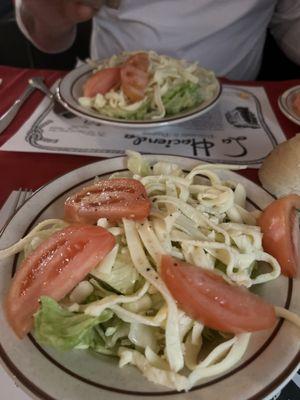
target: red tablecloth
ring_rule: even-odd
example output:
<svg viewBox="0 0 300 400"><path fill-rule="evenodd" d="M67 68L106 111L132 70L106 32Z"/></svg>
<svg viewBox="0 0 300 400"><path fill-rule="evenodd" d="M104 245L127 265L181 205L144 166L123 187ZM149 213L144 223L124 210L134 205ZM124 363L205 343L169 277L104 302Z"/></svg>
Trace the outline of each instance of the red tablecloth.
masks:
<svg viewBox="0 0 300 400"><path fill-rule="evenodd" d="M31 153L9 152L0 152L0 207L13 189L14 190L20 187L33 189L37 188L58 176L78 167L97 160L95 157L54 154ZM52 84L59 78L63 76L64 72L58 71L40 70L20 69L9 67L0 66L0 78L3 80L0 86L0 115L5 112L8 108L24 90L30 77L37 76L43 76L48 86ZM300 131L300 128L285 117L278 108L277 101L279 95L288 88L297 84L300 84L300 80L293 81L271 82L240 82L240 83L253 86L257 85L264 86L269 98L274 111L283 130L288 138L292 137L296 133ZM43 93L35 92L24 105L13 122L0 137L0 146L7 140L21 127L25 120L29 117L43 97ZM257 181L257 170L249 169L242 174L253 180Z"/></svg>

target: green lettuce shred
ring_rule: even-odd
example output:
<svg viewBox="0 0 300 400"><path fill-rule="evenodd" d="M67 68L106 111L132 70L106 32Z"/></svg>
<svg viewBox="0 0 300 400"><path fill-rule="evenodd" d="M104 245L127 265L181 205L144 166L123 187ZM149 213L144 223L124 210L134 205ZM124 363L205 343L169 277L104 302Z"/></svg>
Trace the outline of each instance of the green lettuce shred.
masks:
<svg viewBox="0 0 300 400"><path fill-rule="evenodd" d="M162 97L162 101L166 112L166 116L171 116L179 113L185 110L190 109L202 103L204 99L204 97L201 92L199 85L191 82L184 82L176 85L168 90ZM149 99L148 101L143 102L137 110L131 111L127 111L119 107L112 107L109 105L102 106L99 110L102 114L112 118L116 118L130 120L141 120L150 119L155 113L151 107L151 103Z"/></svg>
<svg viewBox="0 0 300 400"><path fill-rule="evenodd" d="M131 150L127 150L126 153L128 158L127 159L127 166L128 170L134 174L137 174L141 176L146 176L151 175L151 169L149 161L143 157L140 153Z"/></svg>
<svg viewBox="0 0 300 400"><path fill-rule="evenodd" d="M179 84L168 90L166 94L162 96L162 101L165 107L166 115L172 115L177 114L182 111L192 108L195 106L200 104L203 100L203 96L202 96L200 87L196 84L191 82L187 82Z"/></svg>
<svg viewBox="0 0 300 400"><path fill-rule="evenodd" d="M75 348L94 348L100 346L99 339L101 339L94 327L112 318L113 314L112 311L108 310L103 311L99 317L94 317L79 313L71 312L63 308L54 300L43 295L40 300L40 310L34 315L35 336L39 343L50 346L60 350L69 350Z"/></svg>
<svg viewBox="0 0 300 400"><path fill-rule="evenodd" d="M93 272L89 273L103 282L99 282L106 290L112 291L111 289L119 294L124 294L128 295L133 293L136 285L136 283L139 279L139 275L133 265L130 259L129 254L125 253L126 254L118 254L115 261L110 273L105 273L99 272L96 276ZM104 287L106 283L108 286Z"/></svg>

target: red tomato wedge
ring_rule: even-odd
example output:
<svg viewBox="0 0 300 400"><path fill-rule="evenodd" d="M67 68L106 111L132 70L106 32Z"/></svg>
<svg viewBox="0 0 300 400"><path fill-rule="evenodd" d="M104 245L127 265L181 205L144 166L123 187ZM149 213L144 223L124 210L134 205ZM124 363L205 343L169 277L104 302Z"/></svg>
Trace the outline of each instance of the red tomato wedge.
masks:
<svg viewBox="0 0 300 400"><path fill-rule="evenodd" d="M111 251L115 243L114 237L106 230L102 228L94 226L77 226L70 226L62 230L57 232L41 244L21 263L20 267L14 277L5 300L5 311L9 323L18 337L22 338L31 330L33 323L33 314L38 310L39 304L39 298L43 295L49 296L57 301L61 300L67 294Z"/></svg>
<svg viewBox="0 0 300 400"><path fill-rule="evenodd" d="M193 318L199 320L208 327L225 332L236 333L256 331L271 328L276 322L274 307L265 302L263 299L244 288L230 285L222 277L211 271L182 262L169 256L165 255L161 261L161 276L180 308Z"/></svg>
<svg viewBox="0 0 300 400"><path fill-rule="evenodd" d="M94 224L99 218L103 217L112 221L116 221L125 218L136 220L141 220L145 218L149 215L151 204L149 200L144 186L138 181L134 179L124 178L117 178L115 179L101 180L94 184L84 188L79 192L69 197L66 201L64 207L66 221Z"/></svg>
<svg viewBox="0 0 300 400"><path fill-rule="evenodd" d="M120 85L121 81L121 69L118 67L114 67L112 68L107 68L99 71L90 76L90 77L85 83L83 87L83 95L86 97L93 97L98 94L105 94L114 87Z"/></svg>
<svg viewBox="0 0 300 400"><path fill-rule="evenodd" d="M296 209L300 209L300 195L292 194L274 201L265 209L259 218L258 223L263 234L262 243L264 250L276 258L280 265L282 273L286 276L291 277L295 277L300 264L300 258L299 249L300 245L299 222L298 214Z"/></svg>
<svg viewBox="0 0 300 400"><path fill-rule="evenodd" d="M148 71L150 62L149 61L149 57L147 53L138 53L134 55L130 57L129 57L125 64L126 65L132 65L132 66L145 72L147 72Z"/></svg>
<svg viewBox="0 0 300 400"><path fill-rule="evenodd" d="M145 53L137 53L137 54L129 58L124 65L121 70L121 81L122 89L124 93L128 98L132 102L136 102L141 100L144 98L146 89L149 81L149 75L148 71L149 65L149 56Z"/></svg>

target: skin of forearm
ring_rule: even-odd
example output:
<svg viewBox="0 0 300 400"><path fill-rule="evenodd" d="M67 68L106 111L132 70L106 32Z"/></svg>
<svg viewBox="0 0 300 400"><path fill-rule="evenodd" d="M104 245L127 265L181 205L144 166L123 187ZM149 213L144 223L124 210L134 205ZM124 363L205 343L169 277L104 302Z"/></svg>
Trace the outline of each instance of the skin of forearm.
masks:
<svg viewBox="0 0 300 400"><path fill-rule="evenodd" d="M20 15L23 23L31 38L33 42L39 49L48 53L58 53L63 51L69 48L72 44L75 39L76 33L76 25L66 24L62 26L57 24L56 22L50 19L48 22L46 17L40 18L34 16L22 5L20 9Z"/></svg>

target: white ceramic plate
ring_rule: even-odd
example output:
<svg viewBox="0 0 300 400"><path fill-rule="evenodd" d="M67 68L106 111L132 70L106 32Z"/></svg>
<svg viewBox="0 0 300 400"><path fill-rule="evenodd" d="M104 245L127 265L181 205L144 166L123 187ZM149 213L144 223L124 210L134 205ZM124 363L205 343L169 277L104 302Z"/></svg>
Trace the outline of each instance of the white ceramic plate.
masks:
<svg viewBox="0 0 300 400"><path fill-rule="evenodd" d="M133 367L118 368L116 359L103 356L93 356L89 353L81 350L62 353L38 345L30 334L21 341L16 338L7 324L2 308L0 314L0 356L4 365L27 392L36 398L47 400L95 400L104 399L109 400L126 399L168 399L173 398L179 400L207 399L212 400L241 400L268 399L288 381L296 371L299 361L300 331L293 325L285 321L279 321L272 330L253 334L248 350L240 363L225 373L198 383L189 393L178 393L150 383ZM118 157L94 163L75 170L55 180L35 193L12 218L0 240L0 248L4 248L15 242L41 220L53 217L63 217L63 202L68 195L89 182L96 176L105 176L113 172L125 169L125 157ZM282 277L259 288L262 295L271 302L300 313L300 282ZM252 182L234 173L224 171L224 178L239 181L247 188L249 207L264 208L272 199L267 193ZM0 270L0 296L2 301L13 274L17 257L1 261ZM177 163L188 171L200 161L181 157L156 155L147 157L154 160L164 159Z"/></svg>
<svg viewBox="0 0 300 400"><path fill-rule="evenodd" d="M215 106L221 94L221 85L219 81L213 98L208 101L202 103L198 106L187 111L182 112L176 115L155 120L136 120L134 121L114 118L102 115L98 112L82 107L78 102L79 97L83 96L82 87L84 83L91 74L94 69L90 66L85 64L69 72L60 82L57 91L57 97L64 107L74 114L82 118L98 123L108 125L129 128L151 128L180 123L201 116Z"/></svg>
<svg viewBox="0 0 300 400"><path fill-rule="evenodd" d="M293 96L300 92L300 85L291 88L285 91L278 99L278 104L280 109L283 113L285 116L298 125L300 125L300 116L296 114L294 110L293 111L292 102Z"/></svg>

